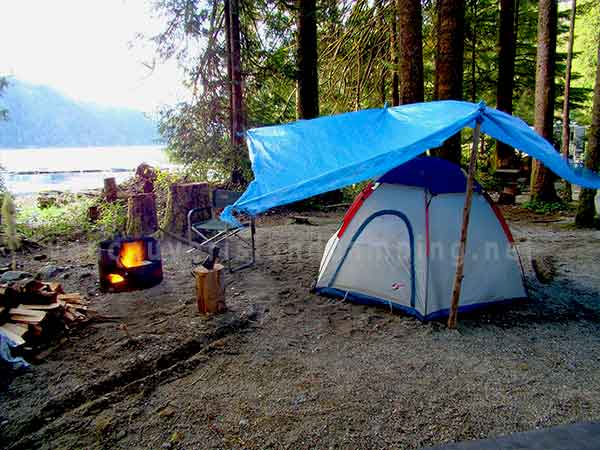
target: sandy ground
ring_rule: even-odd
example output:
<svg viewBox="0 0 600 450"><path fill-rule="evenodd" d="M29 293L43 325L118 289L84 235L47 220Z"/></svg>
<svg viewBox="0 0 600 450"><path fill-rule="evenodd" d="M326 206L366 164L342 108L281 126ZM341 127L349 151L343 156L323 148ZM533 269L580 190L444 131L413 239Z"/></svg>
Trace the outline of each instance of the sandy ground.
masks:
<svg viewBox="0 0 600 450"><path fill-rule="evenodd" d="M163 242L165 282L149 290L120 294L99 294L91 244L77 243L47 251L52 262L71 267L63 282L68 290L87 294L99 312L122 317L119 322L96 322L74 332L29 373L17 378L0 399L0 449L199 449L418 448L451 441L480 438L579 421L600 419L600 231L575 231L563 222L538 222L548 220L509 209L506 213L523 257L531 301L460 317L459 331L448 331L442 322L425 323L385 310L345 303L309 294L326 241L336 228L342 213L318 214L312 220L318 225L290 225L288 219L265 221L258 229L258 264L253 268L227 276L228 314L207 319L196 313L190 268L192 256L177 244ZM533 274L529 258L552 254L557 268L556 278L549 284L540 284ZM38 267L27 261L30 271Z"/></svg>

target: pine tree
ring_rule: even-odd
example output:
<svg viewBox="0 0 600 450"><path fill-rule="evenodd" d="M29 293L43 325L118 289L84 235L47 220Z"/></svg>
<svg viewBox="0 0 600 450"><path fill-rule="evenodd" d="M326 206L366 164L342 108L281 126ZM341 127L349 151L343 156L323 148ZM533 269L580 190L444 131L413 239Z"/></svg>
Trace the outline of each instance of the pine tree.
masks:
<svg viewBox="0 0 600 450"><path fill-rule="evenodd" d="M588 145L585 163L585 167L591 170L598 171L600 168L600 36L599 34L598 45L598 56L592 110L588 141ZM595 225L595 214L594 199L597 191L593 189L582 189L579 198L579 202L575 222L578 227L591 227Z"/></svg>
<svg viewBox="0 0 600 450"><path fill-rule="evenodd" d="M317 35L316 0L296 0L297 16L297 64L298 68L297 85L297 115L298 119L309 119L318 117L319 113L319 97L317 63Z"/></svg>
<svg viewBox="0 0 600 450"><path fill-rule="evenodd" d="M400 98L400 104L420 102L424 101L422 34L422 23L421 0L398 0L399 22L400 58L400 77L401 81Z"/></svg>
<svg viewBox="0 0 600 450"><path fill-rule="evenodd" d="M562 117L562 128L561 151L566 161L568 161L569 155L570 131L570 99L571 77L573 52L574 38L574 31L576 12L576 0L572 0L571 5L570 19L569 34L567 50L567 55L563 104ZM572 192L570 183L566 181L565 182L564 200L568 202L572 201Z"/></svg>
<svg viewBox="0 0 600 450"><path fill-rule="evenodd" d="M499 38L497 96L497 109L512 115L513 107L513 93L515 66L516 49L515 18L514 0L500 0L500 23ZM495 159L495 169L511 168L514 164L515 153L513 148L506 144L497 141Z"/></svg>
<svg viewBox="0 0 600 450"><path fill-rule="evenodd" d="M557 26L557 0L540 0L538 18L538 41L536 75L535 108L535 128L538 133L549 141L553 141L553 120L555 93L556 46ZM537 160L533 160L531 178L531 199L535 201L553 202L558 200L554 184L554 174Z"/></svg>
<svg viewBox="0 0 600 450"><path fill-rule="evenodd" d="M453 99L462 100L463 78L463 48L465 5L464 0L438 0L438 15L437 30L438 36L436 50L435 87L434 97L438 100ZM457 163L461 162L461 143L460 132L458 134L450 138L439 148L431 151L435 155Z"/></svg>

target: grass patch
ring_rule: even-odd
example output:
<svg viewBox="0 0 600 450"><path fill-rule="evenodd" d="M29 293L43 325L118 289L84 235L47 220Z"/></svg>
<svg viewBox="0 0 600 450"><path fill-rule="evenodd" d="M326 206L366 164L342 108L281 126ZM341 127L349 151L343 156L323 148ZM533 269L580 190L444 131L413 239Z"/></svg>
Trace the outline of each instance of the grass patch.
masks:
<svg viewBox="0 0 600 450"><path fill-rule="evenodd" d="M553 214L563 212L567 212L571 211L571 207L567 204L563 202L545 202L537 200L532 200L525 202L522 206L523 208L531 211L537 214Z"/></svg>

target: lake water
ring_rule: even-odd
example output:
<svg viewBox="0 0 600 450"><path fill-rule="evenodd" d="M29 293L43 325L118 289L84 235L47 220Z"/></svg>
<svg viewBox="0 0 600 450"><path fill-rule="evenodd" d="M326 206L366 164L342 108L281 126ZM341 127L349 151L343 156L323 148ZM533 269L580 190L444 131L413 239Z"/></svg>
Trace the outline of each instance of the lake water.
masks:
<svg viewBox="0 0 600 450"><path fill-rule="evenodd" d="M31 194L47 190L55 190L76 192L103 187L103 178L113 176L120 182L132 176L135 169L140 163L145 162L155 167L169 169L177 167L169 161L163 146L124 146L118 147L54 148L18 149L0 149L0 164L5 171L4 176L6 187L15 195Z"/></svg>

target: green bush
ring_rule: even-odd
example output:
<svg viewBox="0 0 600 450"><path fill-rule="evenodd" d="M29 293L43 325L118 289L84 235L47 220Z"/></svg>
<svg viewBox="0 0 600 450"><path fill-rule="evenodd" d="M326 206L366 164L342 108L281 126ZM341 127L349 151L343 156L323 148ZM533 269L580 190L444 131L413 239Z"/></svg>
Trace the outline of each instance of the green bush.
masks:
<svg viewBox="0 0 600 450"><path fill-rule="evenodd" d="M17 227L19 232L31 239L42 242L56 240L73 240L87 235L92 231L92 227L88 220L88 209L92 204L92 200L86 199L79 199L63 206L52 206L42 209L34 205L18 208L17 217Z"/></svg>
<svg viewBox="0 0 600 450"><path fill-rule="evenodd" d="M523 208L527 209L535 213L540 214L547 214L570 211L570 207L566 203L560 202L545 202L537 200L531 200L524 203Z"/></svg>
<svg viewBox="0 0 600 450"><path fill-rule="evenodd" d="M95 231L99 232L102 238L109 238L118 234L123 234L125 231L127 215L127 205L123 202L117 201L112 203L102 202L99 206L99 217L95 225Z"/></svg>

